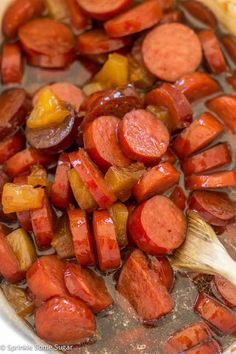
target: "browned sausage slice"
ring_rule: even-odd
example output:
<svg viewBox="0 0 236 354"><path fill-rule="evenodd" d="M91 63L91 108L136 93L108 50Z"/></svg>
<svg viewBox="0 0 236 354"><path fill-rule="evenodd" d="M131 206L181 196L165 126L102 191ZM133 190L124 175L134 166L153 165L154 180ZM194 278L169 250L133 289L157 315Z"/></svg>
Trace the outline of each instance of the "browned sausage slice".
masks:
<svg viewBox="0 0 236 354"><path fill-rule="evenodd" d="M22 53L20 48L18 44L16 43L6 43L3 47L1 65L1 72L2 80L3 84L16 83L21 83L22 77L23 77L24 65Z"/></svg>
<svg viewBox="0 0 236 354"><path fill-rule="evenodd" d="M170 200L164 196L155 196L136 207L129 219L128 225L130 234L132 238L138 246L138 247L144 251L155 255L169 253L181 245L185 238L186 226L186 221L183 212Z"/></svg>
<svg viewBox="0 0 236 354"><path fill-rule="evenodd" d="M122 269L118 280L117 287L118 292L127 300L134 309L140 318L145 321L152 321L170 312L173 307L173 301L166 288L161 282L154 272L149 268L146 256L139 250L134 250L125 263Z"/></svg>
<svg viewBox="0 0 236 354"><path fill-rule="evenodd" d="M142 48L143 56L145 64L151 73L163 80L168 81L175 81L184 75L195 71L201 62L202 56L201 45L197 36L192 29L182 24L176 23L169 23L157 27L148 33L144 40Z"/></svg>
<svg viewBox="0 0 236 354"><path fill-rule="evenodd" d="M236 306L236 286L231 283L227 280L220 276L214 276L214 282L217 289L221 297L228 306L235 308Z"/></svg>
<svg viewBox="0 0 236 354"><path fill-rule="evenodd" d="M84 147L88 152L95 163L103 169L107 170L110 166L115 165L120 167L124 167L130 165L130 161L123 153L119 145L117 137L117 130L120 120L120 119L113 116L101 116L89 124L87 128L84 133Z"/></svg>
<svg viewBox="0 0 236 354"><path fill-rule="evenodd" d="M122 121L120 122L118 130L118 136L122 149L127 156L132 159L140 161L145 163L154 162L158 160L167 150L169 142L169 134L167 129L163 123L159 120L151 113L144 110L133 110L125 115Z"/></svg>
<svg viewBox="0 0 236 354"><path fill-rule="evenodd" d="M166 107L170 115L171 123L171 129L174 130L183 128L188 126L192 119L193 112L190 104L182 92L169 83L165 83L159 87L148 92L145 98L146 105L162 106Z"/></svg>
<svg viewBox="0 0 236 354"><path fill-rule="evenodd" d="M183 7L185 9L193 16L205 24L213 28L213 29L217 27L217 20L214 14L210 9L210 8L206 6L202 3L200 1L192 0L186 0L181 3L181 4Z"/></svg>
<svg viewBox="0 0 236 354"><path fill-rule="evenodd" d="M33 17L38 16L44 11L44 5L43 0L14 0L8 8L4 14L2 21L2 31L4 35L8 38L13 38L17 35L17 31L20 26L29 20Z"/></svg>
<svg viewBox="0 0 236 354"><path fill-rule="evenodd" d="M121 12L127 8L133 1L134 0L118 0L114 1L100 0L99 2L96 0L78 0L78 2L82 9L86 12L92 17L101 20L107 19Z"/></svg>
<svg viewBox="0 0 236 354"><path fill-rule="evenodd" d="M236 215L236 203L232 201L226 193L206 191L196 191L192 193L189 204L190 209L196 210L207 222L213 225L219 226L223 226L227 225L232 218Z"/></svg>
<svg viewBox="0 0 236 354"><path fill-rule="evenodd" d="M74 344L79 343L81 339L86 339L94 334L96 328L96 324L94 316L92 312L83 301L67 296L65 297L55 297L41 305L37 310L35 314L35 322L36 332L39 337L51 343L66 344Z"/></svg>
<svg viewBox="0 0 236 354"><path fill-rule="evenodd" d="M20 28L19 33L19 37L22 45L25 51L29 50L52 57L70 52L74 47L75 43L73 33L68 27L61 23L52 19L46 18L42 18L38 19L35 19L28 22Z"/></svg>
<svg viewBox="0 0 236 354"><path fill-rule="evenodd" d="M146 0L146 1L136 5L120 15L109 20L104 24L105 29L109 36L116 38L123 37L135 33L142 31L153 26L158 23L162 15L162 11L159 2L156 0Z"/></svg>
<svg viewBox="0 0 236 354"><path fill-rule="evenodd" d="M217 92L221 90L221 89L218 83L208 74L204 72L197 71L189 74L185 75L178 80L176 81L175 86L176 87L185 95L189 102L192 102Z"/></svg>
<svg viewBox="0 0 236 354"><path fill-rule="evenodd" d="M24 124L30 106L27 97L26 92L22 89L13 89L5 91L0 95L0 139L4 138L8 135L12 133L22 125Z"/></svg>
<svg viewBox="0 0 236 354"><path fill-rule="evenodd" d="M105 283L104 279L96 274L96 273L89 269L82 268L79 264L67 263L65 267L65 280L66 286L71 296L76 297L82 300L96 313L101 311L110 306L113 302L112 298L107 289Z"/></svg>
<svg viewBox="0 0 236 354"><path fill-rule="evenodd" d="M155 195L156 194L160 194L164 192L174 185L178 183L180 177L180 173L176 170L177 169L168 162L164 162L152 168L145 173L139 180L136 184L133 189L133 193L137 200L141 202Z"/></svg>
<svg viewBox="0 0 236 354"><path fill-rule="evenodd" d="M208 29L200 31L198 35L201 42L202 47L204 56L209 67L212 72L216 74L219 74L226 71L227 70L227 66L219 43L217 38L213 30Z"/></svg>
<svg viewBox="0 0 236 354"><path fill-rule="evenodd" d="M93 30L82 33L78 38L78 42L77 43L79 52L86 55L91 54L98 54L105 53L118 50L119 49L127 45L131 44L131 38L127 36L128 37L120 38L110 38L103 30L97 29L93 29Z"/></svg>

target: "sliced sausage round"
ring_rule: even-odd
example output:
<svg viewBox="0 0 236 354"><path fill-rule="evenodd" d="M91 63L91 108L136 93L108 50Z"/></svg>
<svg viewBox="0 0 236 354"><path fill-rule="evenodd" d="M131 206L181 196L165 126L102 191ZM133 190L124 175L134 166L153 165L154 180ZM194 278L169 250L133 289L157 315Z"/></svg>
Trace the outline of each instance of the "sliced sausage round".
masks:
<svg viewBox="0 0 236 354"><path fill-rule="evenodd" d="M24 149L25 145L25 137L21 131L17 131L17 132L9 137L8 137L0 142L0 164L2 164L18 152Z"/></svg>
<svg viewBox="0 0 236 354"><path fill-rule="evenodd" d="M97 92L89 96L85 102L85 107L86 115L82 123L83 128L91 121L98 117L103 116L113 116L121 118L128 112L129 112L133 109L139 109L143 107L142 102L138 94L132 85L129 85L125 88L121 88Z"/></svg>
<svg viewBox="0 0 236 354"><path fill-rule="evenodd" d="M192 120L193 112L192 108L190 104L183 93L175 87L169 83L165 83L160 86L154 89L147 93L145 97L145 102L147 105L162 106L167 108L170 116L170 126L171 130L181 129L189 125Z"/></svg>
<svg viewBox="0 0 236 354"><path fill-rule="evenodd" d="M209 67L212 72L216 74L219 74L226 71L227 70L227 66L219 43L217 38L213 30L207 29L199 32L198 34L202 47L204 56Z"/></svg>
<svg viewBox="0 0 236 354"><path fill-rule="evenodd" d="M194 175L188 176L185 180L185 185L187 189L195 190L202 189L224 188L229 187L235 187L236 185L236 169L232 170L226 171L221 171L219 172L206 175Z"/></svg>
<svg viewBox="0 0 236 354"><path fill-rule="evenodd" d="M33 147L39 150L43 150L44 152L51 153L57 153L62 151L70 147L76 138L78 134L78 119L77 119L74 111L71 106L67 106L70 114L62 123L56 126L47 127L43 128L26 128L26 137L29 144Z"/></svg>
<svg viewBox="0 0 236 354"><path fill-rule="evenodd" d="M42 54L49 56L54 56L62 54L68 53L74 48L75 44L74 37L72 31L65 25L59 22L52 19L46 18L41 18L39 19L34 19L28 22L19 29L19 37L22 45L25 51L29 50L34 51L37 53Z"/></svg>
<svg viewBox="0 0 236 354"><path fill-rule="evenodd" d="M24 67L23 56L20 48L18 44L16 43L6 43L3 47L2 53L1 66L1 72L2 80L3 84L17 83L21 83L23 75Z"/></svg>
<svg viewBox="0 0 236 354"><path fill-rule="evenodd" d="M159 278L163 285L165 285L169 292L172 289L174 281L174 273L170 263L167 257L161 256L163 257L152 257L150 263L150 268L156 272Z"/></svg>
<svg viewBox="0 0 236 354"><path fill-rule="evenodd" d="M68 294L64 281L64 263L55 256L53 254L49 256L43 256L37 259L29 269L27 272L27 284L31 291L36 297L38 299L45 301L55 296L63 296Z"/></svg>
<svg viewBox="0 0 236 354"><path fill-rule="evenodd" d="M59 54L55 54L54 56L42 54L34 51L32 50L27 49L26 55L27 61L28 64L34 66L42 68L51 69L58 69L62 68L63 69L67 67L74 61L76 56L74 50L72 50L66 53Z"/></svg>
<svg viewBox="0 0 236 354"><path fill-rule="evenodd" d="M130 161L123 153L119 145L117 134L117 130L120 120L120 119L113 116L101 116L89 124L84 133L84 147L88 152L95 163L103 169L107 170L110 166L115 165L120 167L124 167L130 165Z"/></svg>
<svg viewBox="0 0 236 354"><path fill-rule="evenodd" d="M30 107L29 101L26 94L25 90L18 88L16 89L12 89L2 92L0 96L0 139L6 138L6 136L11 134L22 125L24 124L28 112Z"/></svg>
<svg viewBox="0 0 236 354"><path fill-rule="evenodd" d="M89 269L82 268L79 264L67 263L65 267L65 280L66 286L71 296L76 297L82 300L96 313L101 311L110 306L113 302L113 300L107 289L103 277L99 276L93 271Z"/></svg>
<svg viewBox="0 0 236 354"><path fill-rule="evenodd" d="M159 2L156 0L146 0L146 1L136 5L120 15L109 20L104 24L105 29L109 36L116 38L123 37L135 33L142 31L151 27L158 23L160 20L162 15L162 11Z"/></svg>
<svg viewBox="0 0 236 354"><path fill-rule="evenodd" d="M197 36L192 29L182 24L176 23L169 23L157 27L147 34L144 40L142 48L143 56L145 64L151 73L163 80L170 81L175 81L184 75L195 71L201 62L202 56L201 45Z"/></svg>
<svg viewBox="0 0 236 354"><path fill-rule="evenodd" d="M236 214L236 203L232 201L229 197L227 193L216 192L210 191L196 191L192 193L189 204L190 209L196 210L207 222L213 225L218 226L225 226Z"/></svg>
<svg viewBox="0 0 236 354"><path fill-rule="evenodd" d="M82 339L86 339L94 334L96 328L96 324L94 316L92 312L83 301L67 296L65 297L55 297L43 304L36 310L35 317L35 326L37 335L48 342L60 344L78 344Z"/></svg>
<svg viewBox="0 0 236 354"><path fill-rule="evenodd" d="M129 219L128 225L130 234L135 243L144 251L154 255L170 253L171 252L182 244L185 238L186 228L186 220L183 213L171 200L164 196L156 196L152 198L136 207Z"/></svg>
<svg viewBox="0 0 236 354"><path fill-rule="evenodd" d="M167 150L169 142L169 134L167 129L164 124L159 120L151 113L144 110L133 110L125 115L122 121L120 122L118 130L118 136L122 149L127 156L131 159L140 161L146 163L154 162L158 160Z"/></svg>
<svg viewBox="0 0 236 354"><path fill-rule="evenodd" d="M224 300L227 305L234 308L236 307L236 286L234 285L224 278L220 276L214 276L214 282L217 290L221 296Z"/></svg>
<svg viewBox="0 0 236 354"><path fill-rule="evenodd" d="M78 42L77 42L79 53L87 55L93 54L100 54L118 50L119 49L127 45L131 44L131 38L127 36L128 37L120 38L111 38L102 30L98 29L94 29L83 33L78 37Z"/></svg>
<svg viewBox="0 0 236 354"><path fill-rule="evenodd" d="M90 15L90 16L99 20L103 20L111 17L121 12L127 8L133 1L134 0L118 0L114 1L100 0L99 2L96 0L77 0L82 9Z"/></svg>
<svg viewBox="0 0 236 354"><path fill-rule="evenodd" d="M2 31L4 35L8 38L12 38L16 37L17 33L19 27L33 17L38 16L44 11L44 4L43 0L14 0L8 8L4 14L2 21Z"/></svg>
<svg viewBox="0 0 236 354"><path fill-rule="evenodd" d="M213 29L217 27L217 20L214 14L210 9L210 8L205 5L202 2L194 0L186 0L181 3L181 4L185 10L191 14L193 16L205 24L213 28Z"/></svg>

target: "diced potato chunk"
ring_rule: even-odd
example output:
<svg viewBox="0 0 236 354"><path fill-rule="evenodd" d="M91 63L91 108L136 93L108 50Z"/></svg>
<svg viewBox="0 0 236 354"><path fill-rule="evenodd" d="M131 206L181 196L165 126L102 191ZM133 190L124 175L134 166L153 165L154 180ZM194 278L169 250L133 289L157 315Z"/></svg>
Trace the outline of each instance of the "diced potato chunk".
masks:
<svg viewBox="0 0 236 354"><path fill-rule="evenodd" d="M124 247L127 246L128 242L127 235L127 229L128 211L127 207L122 203L118 202L109 207L109 211L115 227L117 239L118 243L120 247Z"/></svg>
<svg viewBox="0 0 236 354"><path fill-rule="evenodd" d="M29 176L28 177L28 184L29 184L35 187L38 186L47 187L48 185L47 173L44 167L43 167L39 165L34 165L31 170L31 172Z"/></svg>
<svg viewBox="0 0 236 354"><path fill-rule="evenodd" d="M11 284L4 280L1 284L1 288L5 296L11 305L19 316L24 317L28 315L33 313L34 309L34 305L32 301L27 295L26 291L23 289Z"/></svg>
<svg viewBox="0 0 236 354"><path fill-rule="evenodd" d="M75 169L70 169L72 170L68 171L68 176L71 187L72 190L75 198L80 208L84 210L90 211L94 210L97 206L96 202L87 188L84 184L79 175L76 171Z"/></svg>
<svg viewBox="0 0 236 354"><path fill-rule="evenodd" d="M27 271L36 259L37 257L33 241L27 233L21 228L16 230L15 230L6 236L7 240L9 243L19 262L21 270L23 271Z"/></svg>
<svg viewBox="0 0 236 354"><path fill-rule="evenodd" d="M149 106L145 109L153 114L166 125L167 128L171 130L172 128L171 119L168 110L166 108L158 106L149 105Z"/></svg>
<svg viewBox="0 0 236 354"><path fill-rule="evenodd" d="M19 185L12 183L6 183L3 188L2 198L3 212L6 214L21 211L34 209L41 208L43 204L44 190L41 188L35 188L30 185Z"/></svg>
<svg viewBox="0 0 236 354"><path fill-rule="evenodd" d="M132 189L135 184L143 174L145 172L145 168L143 164L141 163L134 163L127 167L121 167L113 166L109 168L105 176L105 180L111 189L117 197L119 200L124 201L128 200L131 194Z"/></svg>
<svg viewBox="0 0 236 354"><path fill-rule="evenodd" d="M68 258L74 257L74 249L71 231L70 232L69 220L67 215L63 215L59 220L56 229L53 240L52 240L51 244L55 249L59 258L65 259Z"/></svg>

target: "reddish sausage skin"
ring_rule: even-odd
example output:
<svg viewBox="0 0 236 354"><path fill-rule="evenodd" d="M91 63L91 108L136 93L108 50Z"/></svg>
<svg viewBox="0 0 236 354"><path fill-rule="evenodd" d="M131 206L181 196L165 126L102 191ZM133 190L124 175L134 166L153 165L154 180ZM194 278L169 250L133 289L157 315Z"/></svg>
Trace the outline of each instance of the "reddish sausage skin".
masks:
<svg viewBox="0 0 236 354"><path fill-rule="evenodd" d="M104 279L91 270L87 269L83 269L80 265L71 263L67 263L65 269L65 280L66 286L71 296L77 297L83 301L91 308L93 312L97 313L112 305L113 301L111 296L108 291L105 284Z"/></svg>
<svg viewBox="0 0 236 354"><path fill-rule="evenodd" d="M87 55L90 54L100 54L114 51L119 49L127 45L131 44L131 38L129 37L119 38L117 39L111 38L102 30L99 29L95 29L90 31L82 33L78 38L77 44L79 52L79 53Z"/></svg>
<svg viewBox="0 0 236 354"><path fill-rule="evenodd" d="M49 165L55 160L55 156L51 155L47 155L43 154L32 148L27 148L17 153L7 160L4 165L4 170L11 178L29 171L32 166L36 164L40 164L44 166L48 166Z"/></svg>
<svg viewBox="0 0 236 354"><path fill-rule="evenodd" d="M26 93L24 89L16 88L17 89L12 89L2 92L0 96L0 114L1 118L0 123L0 139L6 138L8 134L9 135L15 132L15 130L25 123L26 117L30 107L28 99Z"/></svg>
<svg viewBox="0 0 236 354"><path fill-rule="evenodd" d="M72 106L75 110L77 112L79 111L80 107L83 102L85 98L85 96L82 90L78 87L68 82L57 82L54 84L50 85L50 87L54 93L56 95L63 101Z"/></svg>
<svg viewBox="0 0 236 354"><path fill-rule="evenodd" d="M193 102L197 100L205 97L220 91L221 89L218 83L208 74L204 72L203 72L198 71L193 73L182 76L180 79L175 82L175 87L177 88L185 95L189 102Z"/></svg>
<svg viewBox="0 0 236 354"><path fill-rule="evenodd" d="M201 148L205 147L209 144L220 134L225 130L223 124L218 121L214 116L207 112L202 114L199 118L193 121L191 125L180 133L175 139L172 145L172 147L177 156L181 159L187 157Z"/></svg>
<svg viewBox="0 0 236 354"><path fill-rule="evenodd" d="M19 131L9 137L8 137L0 142L0 164L4 164L3 163L18 152L24 149L25 145L25 137L22 132Z"/></svg>
<svg viewBox="0 0 236 354"><path fill-rule="evenodd" d="M207 63L210 69L213 73L218 74L226 71L227 70L227 66L222 52L217 38L213 30L207 29L199 32L198 35L201 42L202 47L204 56Z"/></svg>
<svg viewBox="0 0 236 354"><path fill-rule="evenodd" d="M155 257L153 256L149 264L150 268L157 274L159 278L162 283L167 289L169 291L173 288L174 280L174 275L173 270L169 261L167 257Z"/></svg>
<svg viewBox="0 0 236 354"><path fill-rule="evenodd" d="M207 102L207 107L219 116L220 118L235 135L236 131L236 96L228 94L229 95L220 96L212 99Z"/></svg>
<svg viewBox="0 0 236 354"><path fill-rule="evenodd" d="M1 70L2 82L3 84L16 83L21 83L23 75L24 67L23 58L20 47L17 43L6 43L3 47L1 65Z"/></svg>
<svg viewBox="0 0 236 354"><path fill-rule="evenodd" d="M223 226L227 225L232 218L236 215L236 203L232 201L226 193L206 191L194 191L191 195L189 202L189 208L196 211L209 223L216 226Z"/></svg>
<svg viewBox="0 0 236 354"><path fill-rule="evenodd" d="M43 206L39 209L35 209L30 212L32 225L33 230L38 247L43 250L49 248L54 235L55 223L55 215L47 196L46 191L45 193L43 202Z"/></svg>
<svg viewBox="0 0 236 354"><path fill-rule="evenodd" d="M235 187L236 185L236 170L231 170L229 171L224 171L208 175L192 175L186 178L185 181L185 185L187 189L196 190L201 189L222 188L231 187Z"/></svg>
<svg viewBox="0 0 236 354"><path fill-rule="evenodd" d="M69 154L70 161L72 165L76 170L82 180L86 186L89 190L95 200L101 208L106 208L115 202L116 198L113 193L106 184L104 179L102 175L95 165L92 162L87 154L84 149L80 149L78 152L74 152Z"/></svg>
<svg viewBox="0 0 236 354"><path fill-rule="evenodd" d="M144 110L133 110L125 115L122 121L120 122L118 130L118 136L122 149L127 156L131 159L141 161L139 162L149 163L157 161L166 151L169 143L169 134L167 129L164 124L159 120L151 113Z"/></svg>
<svg viewBox="0 0 236 354"><path fill-rule="evenodd" d="M83 30L89 27L90 23L90 20L88 16L83 12L77 1L78 0L66 0L67 5L70 17L71 23L74 29L79 30Z"/></svg>
<svg viewBox="0 0 236 354"><path fill-rule="evenodd" d="M223 44L225 48L229 54L233 62L236 63L236 41L235 36L231 35L223 35L225 36L221 37L221 41Z"/></svg>
<svg viewBox="0 0 236 354"><path fill-rule="evenodd" d="M236 331L236 315L226 307L208 295L204 293L200 293L198 297L194 308L195 312L199 314L203 319L209 322L212 326L216 328L221 332L226 335L235 335Z"/></svg>
<svg viewBox="0 0 236 354"><path fill-rule="evenodd" d="M6 234L2 225L0 225L0 260L1 258L0 267L0 274L11 283L16 283L21 281L25 276L24 272L21 271L19 262L16 256L10 246L6 238L5 239Z"/></svg>
<svg viewBox="0 0 236 354"><path fill-rule="evenodd" d="M66 209L69 205L71 198L71 191L70 184L68 178L67 173L70 169L71 166L69 158L67 153L62 153L59 158L54 181L52 185L51 190L50 197L52 202L57 208L62 209Z"/></svg>
<svg viewBox="0 0 236 354"><path fill-rule="evenodd" d="M231 152L230 147L227 143L222 143L191 157L182 161L181 168L185 175L189 175L197 173L204 172L229 164L232 160Z"/></svg>
<svg viewBox="0 0 236 354"><path fill-rule="evenodd" d="M186 351L185 350L185 354L220 354L222 353L222 349L216 340L212 339L207 342L199 345Z"/></svg>
<svg viewBox="0 0 236 354"><path fill-rule="evenodd" d="M96 324L94 316L90 309L81 301L67 296L65 297L55 297L43 304L36 310L35 317L35 326L37 335L48 342L62 344L75 344L80 342L80 340L85 339L93 335L96 329Z"/></svg>
<svg viewBox="0 0 236 354"><path fill-rule="evenodd" d="M32 66L49 69L61 69L66 68L74 61L76 56L74 50L68 51L70 52L60 54L56 54L53 56L42 54L32 50L24 48L26 53L27 63Z"/></svg>
<svg viewBox="0 0 236 354"><path fill-rule="evenodd" d="M162 17L159 23L159 24L163 24L175 22L182 22L184 20L184 16L182 11L180 10L170 10L172 11L165 12Z"/></svg>
<svg viewBox="0 0 236 354"><path fill-rule="evenodd" d="M172 130L179 129L186 127L192 121L192 117L193 113L191 106L185 96L177 89L171 84L166 83L151 91L146 95L145 99L146 105L152 105L163 106L167 108L170 115L171 122L171 126Z"/></svg>
<svg viewBox="0 0 236 354"><path fill-rule="evenodd" d="M214 283L219 294L226 304L227 305L234 308L236 307L236 286L231 283L227 280L220 276L214 276Z"/></svg>
<svg viewBox="0 0 236 354"><path fill-rule="evenodd" d="M180 186L176 186L172 192L170 196L170 198L179 209L184 210L186 206L186 196L183 190Z"/></svg>
<svg viewBox="0 0 236 354"><path fill-rule="evenodd" d="M125 167L129 165L130 161L123 153L119 145L117 137L117 130L120 120L120 119L113 116L101 116L89 124L85 131L83 136L84 142L84 146L93 160L101 169L105 170L114 165L121 167Z"/></svg>
<svg viewBox="0 0 236 354"><path fill-rule="evenodd" d="M213 12L206 6L202 3L196 0L185 0L182 4L183 8L193 16L205 24L213 28L213 29L217 27L217 20Z"/></svg>
<svg viewBox="0 0 236 354"><path fill-rule="evenodd" d="M136 91L132 85L129 85L125 88L120 88L98 92L95 93L89 96L85 102L86 115L81 126L85 127L88 123L101 116L115 116L119 118L123 118L125 114L129 112L133 109L141 109L143 106L142 102Z"/></svg>
<svg viewBox="0 0 236 354"><path fill-rule="evenodd" d="M23 47L26 52L31 51L44 55L48 56L53 57L57 55L69 53L73 49L75 44L74 37L72 31L68 27L61 23L52 19L46 18L40 18L38 19L34 19L21 26L18 34Z"/></svg>
<svg viewBox="0 0 236 354"><path fill-rule="evenodd" d="M137 206L131 215L130 215L128 224L130 235L139 248L148 253L155 255L169 253L181 245L185 238L186 226L186 221L184 215L181 210L177 208L173 202L164 196L156 196Z"/></svg>
<svg viewBox="0 0 236 354"><path fill-rule="evenodd" d="M95 258L94 254L92 241L92 237L87 217L86 212L80 209L75 209L69 208L68 211L69 220L70 224L70 228L72 235L75 253L78 262L82 265L91 265L95 264Z"/></svg>
<svg viewBox="0 0 236 354"><path fill-rule="evenodd" d="M145 38L143 43L142 50L145 65L152 74L163 80L172 82L175 81L184 75L195 71L201 62L202 54L200 42L196 34L188 26L178 23L169 23L157 27L148 33Z"/></svg>
<svg viewBox="0 0 236 354"><path fill-rule="evenodd" d="M99 267L102 271L119 267L120 263L120 252L119 247L117 241L115 229L113 222L108 211L95 211L93 215L93 228L96 247L98 257Z"/></svg>
<svg viewBox="0 0 236 354"><path fill-rule="evenodd" d="M104 20L114 16L115 15L119 13L124 11L132 2L132 0L118 0L114 1L100 0L99 3L95 0L78 0L78 2L82 9L86 12L92 17L99 20Z"/></svg>
<svg viewBox="0 0 236 354"><path fill-rule="evenodd" d="M14 0L11 5L7 9L2 20L2 30L4 35L8 38L12 38L16 37L17 33L19 27L33 17L39 16L44 10L44 4L42 0Z"/></svg>
<svg viewBox="0 0 236 354"><path fill-rule="evenodd" d="M28 286L33 294L40 300L45 301L55 296L63 296L68 294L64 281L64 263L55 256L51 255L49 256L43 256L37 259L29 269L27 272L27 282Z"/></svg>
<svg viewBox="0 0 236 354"><path fill-rule="evenodd" d="M126 36L130 34L136 33L142 31L151 27L158 23L161 18L162 12L159 2L156 0L146 0L146 1L135 6L120 15L109 20L104 24L105 29L108 35L111 37L117 38Z"/></svg>
<svg viewBox="0 0 236 354"><path fill-rule="evenodd" d="M235 89L236 89L236 75L234 72L232 75L227 77L226 79L229 84Z"/></svg>
<svg viewBox="0 0 236 354"><path fill-rule="evenodd" d="M145 200L150 198L156 194L161 194L167 190L174 185L178 183L180 177L180 173L168 162L164 162L152 168L145 173L139 180L136 184L133 189L133 193L138 202L141 202Z"/></svg>
<svg viewBox="0 0 236 354"><path fill-rule="evenodd" d="M139 250L134 250L131 254L123 266L117 284L117 290L130 304L134 309L142 321L152 321L170 312L173 307L173 301L166 288L160 281L156 275L148 266L148 262L144 254Z"/></svg>
<svg viewBox="0 0 236 354"><path fill-rule="evenodd" d="M198 322L193 324L192 324L172 334L165 344L164 349L166 354L177 354L184 351L184 352L189 349L211 338L212 337L212 333L208 325L203 322Z"/></svg>
<svg viewBox="0 0 236 354"><path fill-rule="evenodd" d="M26 211L20 211L16 213L18 221L21 226L26 232L31 231L32 231L32 227L30 211L28 210L24 210ZM22 175L24 176L19 176L14 178L13 183L18 184L27 184L28 182L28 176L26 175Z"/></svg>

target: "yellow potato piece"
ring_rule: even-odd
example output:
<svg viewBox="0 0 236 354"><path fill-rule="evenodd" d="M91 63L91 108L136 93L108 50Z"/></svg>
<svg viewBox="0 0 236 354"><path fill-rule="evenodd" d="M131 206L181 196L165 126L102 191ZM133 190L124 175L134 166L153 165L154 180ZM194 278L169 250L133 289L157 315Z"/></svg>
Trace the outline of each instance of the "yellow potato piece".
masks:
<svg viewBox="0 0 236 354"><path fill-rule="evenodd" d="M6 238L9 243L19 262L21 270L23 271L27 271L36 259L37 257L33 241L27 233L21 228L16 230L15 230L6 236Z"/></svg>
<svg viewBox="0 0 236 354"><path fill-rule="evenodd" d="M122 203L118 202L114 204L108 209L114 224L116 232L117 241L120 247L124 247L127 246L128 242L127 235L127 229L128 211L127 207Z"/></svg>
<svg viewBox="0 0 236 354"><path fill-rule="evenodd" d="M3 212L6 214L10 213L15 212L34 209L41 208L43 204L44 193L44 189L40 188L35 188L30 185L19 185L12 183L6 183L3 188L2 197Z"/></svg>

